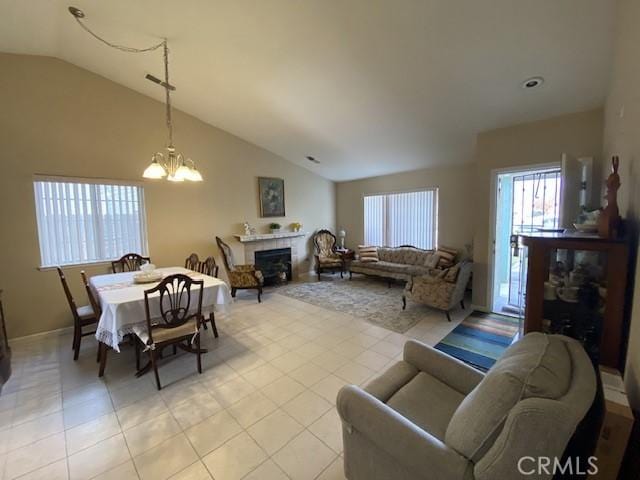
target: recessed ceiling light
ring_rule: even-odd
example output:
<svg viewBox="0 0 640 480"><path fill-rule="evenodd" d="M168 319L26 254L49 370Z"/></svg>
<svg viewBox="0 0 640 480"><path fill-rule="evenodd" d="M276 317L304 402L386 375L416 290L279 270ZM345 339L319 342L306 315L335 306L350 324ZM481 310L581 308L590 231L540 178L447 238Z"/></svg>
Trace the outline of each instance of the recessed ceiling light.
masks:
<svg viewBox="0 0 640 480"><path fill-rule="evenodd" d="M536 88L540 86L544 83L544 78L540 76L535 76L530 78L529 78L524 81L521 86L525 89L531 89Z"/></svg>
<svg viewBox="0 0 640 480"><path fill-rule="evenodd" d="M316 164L320 164L320 161L315 158L316 157L310 156L306 156L306 159Z"/></svg>

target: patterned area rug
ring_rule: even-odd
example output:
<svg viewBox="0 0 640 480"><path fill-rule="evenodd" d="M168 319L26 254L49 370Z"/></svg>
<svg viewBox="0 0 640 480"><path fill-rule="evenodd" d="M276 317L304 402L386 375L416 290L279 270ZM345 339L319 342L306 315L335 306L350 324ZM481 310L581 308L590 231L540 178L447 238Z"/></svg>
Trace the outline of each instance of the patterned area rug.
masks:
<svg viewBox="0 0 640 480"><path fill-rule="evenodd" d="M278 293L312 304L355 316L376 325L398 333L404 333L426 316L433 311L419 305L408 305L407 310L402 311L402 297L403 287L399 284L393 284L390 289L386 281L358 276L351 280L324 278L319 282L292 284L278 288Z"/></svg>
<svg viewBox="0 0 640 480"><path fill-rule="evenodd" d="M518 332L519 318L502 315L475 311L464 320L439 343L434 347L469 364L484 371L488 370L503 353L512 342Z"/></svg>

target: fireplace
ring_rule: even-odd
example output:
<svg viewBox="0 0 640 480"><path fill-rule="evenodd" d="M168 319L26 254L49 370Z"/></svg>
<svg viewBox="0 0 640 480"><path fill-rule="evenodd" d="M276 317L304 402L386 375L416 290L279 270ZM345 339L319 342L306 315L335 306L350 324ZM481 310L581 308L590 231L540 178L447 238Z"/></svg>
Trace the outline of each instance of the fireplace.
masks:
<svg viewBox="0 0 640 480"><path fill-rule="evenodd" d="M274 249L255 251L255 264L257 269L261 271L264 277L264 281L265 285L273 285L279 283L279 273L284 272L288 281L292 280L292 275L291 248L279 248Z"/></svg>

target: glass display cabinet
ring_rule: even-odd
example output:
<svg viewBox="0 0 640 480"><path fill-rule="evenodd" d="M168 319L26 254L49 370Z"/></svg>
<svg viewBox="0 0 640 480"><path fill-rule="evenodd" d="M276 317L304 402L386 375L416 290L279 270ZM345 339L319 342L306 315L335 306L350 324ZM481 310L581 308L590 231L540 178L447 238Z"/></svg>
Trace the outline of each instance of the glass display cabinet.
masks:
<svg viewBox="0 0 640 480"><path fill-rule="evenodd" d="M535 331L563 334L580 340L594 363L620 369L627 274L628 249L625 241L604 239L594 234L576 233L544 233L519 234L523 258L526 285L523 291L524 318L523 327L524 333Z"/></svg>

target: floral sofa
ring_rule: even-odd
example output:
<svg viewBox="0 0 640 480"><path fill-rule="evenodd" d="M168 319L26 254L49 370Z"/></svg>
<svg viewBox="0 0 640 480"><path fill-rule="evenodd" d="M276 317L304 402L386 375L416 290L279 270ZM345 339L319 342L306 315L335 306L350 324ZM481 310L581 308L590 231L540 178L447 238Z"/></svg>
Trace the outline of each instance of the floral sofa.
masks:
<svg viewBox="0 0 640 480"><path fill-rule="evenodd" d="M438 254L431 250L424 250L413 247L377 247L378 261L370 261L366 262L359 259L352 261L349 268L350 278L352 277L352 273L358 273L382 277L389 279L394 279L407 281L416 276L426 275L438 267L439 259Z"/></svg>

